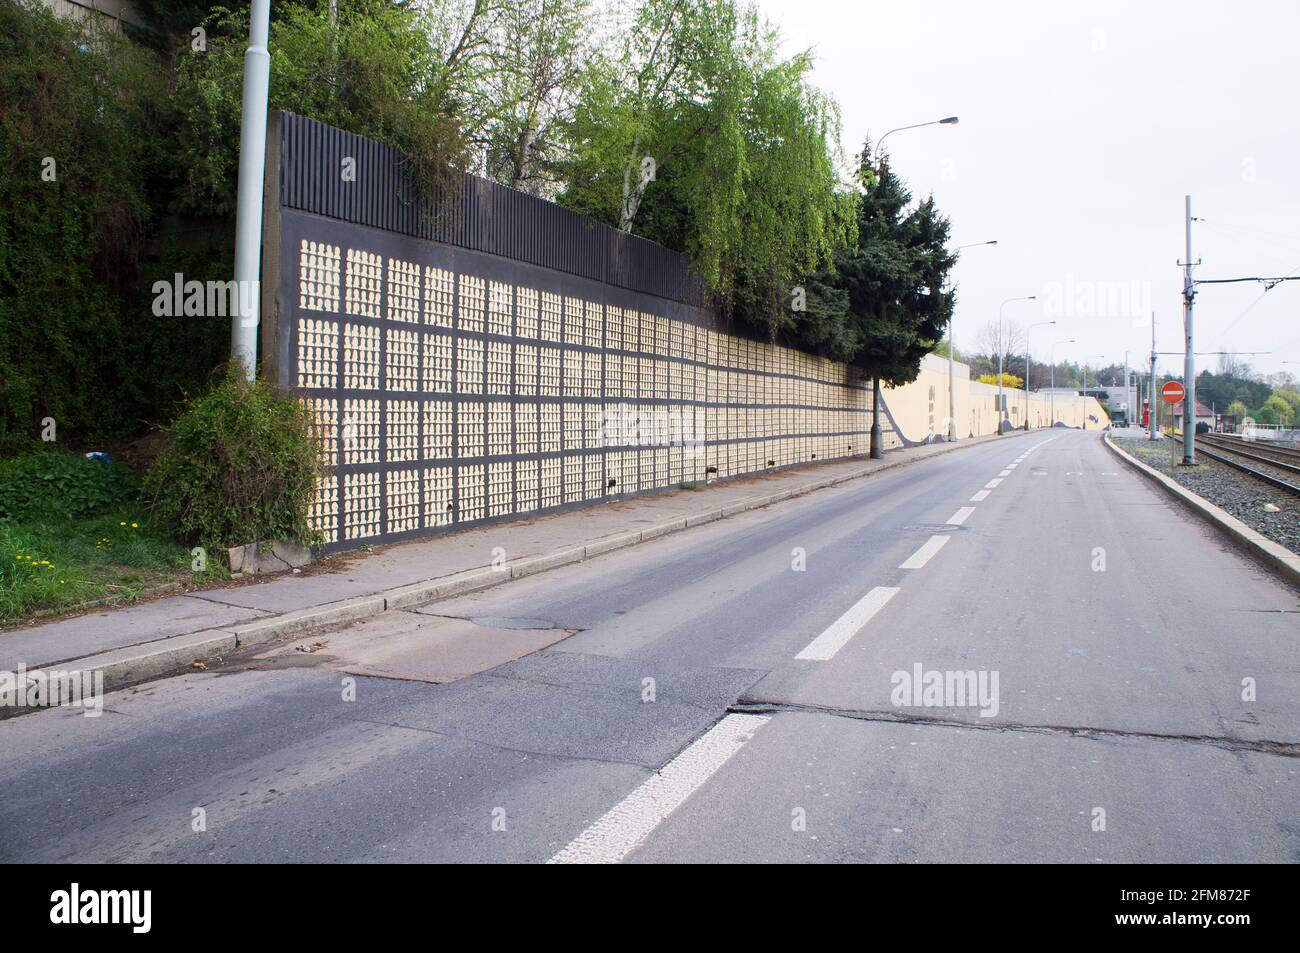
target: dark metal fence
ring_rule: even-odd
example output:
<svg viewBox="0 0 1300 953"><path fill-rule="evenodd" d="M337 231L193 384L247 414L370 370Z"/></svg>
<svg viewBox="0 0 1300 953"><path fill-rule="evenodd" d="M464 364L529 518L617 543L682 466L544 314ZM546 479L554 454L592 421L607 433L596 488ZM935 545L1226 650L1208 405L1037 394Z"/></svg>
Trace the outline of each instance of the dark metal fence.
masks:
<svg viewBox="0 0 1300 953"><path fill-rule="evenodd" d="M281 120L281 201L284 207L426 240L496 255L666 299L693 304L702 304L701 287L684 256L637 236L626 234L554 203L468 173L456 173L436 202L420 201L416 173L410 161L389 146L300 116L283 112ZM355 162L351 179L346 181L341 173L346 158Z"/></svg>

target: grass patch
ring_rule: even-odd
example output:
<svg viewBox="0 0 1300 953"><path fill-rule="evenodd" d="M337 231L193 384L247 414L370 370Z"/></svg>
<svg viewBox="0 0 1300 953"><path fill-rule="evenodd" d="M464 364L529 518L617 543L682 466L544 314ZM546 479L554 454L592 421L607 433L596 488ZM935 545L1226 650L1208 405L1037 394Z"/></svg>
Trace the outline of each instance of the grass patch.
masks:
<svg viewBox="0 0 1300 953"><path fill-rule="evenodd" d="M74 520L52 516L31 516L24 518L0 518L0 626L11 625L41 615L71 610L90 602L102 601L109 604L134 602L144 591L172 582L188 584L213 582L227 575L219 560L209 557L205 573L192 572L190 551L174 541L156 522L140 514L123 511Z"/></svg>

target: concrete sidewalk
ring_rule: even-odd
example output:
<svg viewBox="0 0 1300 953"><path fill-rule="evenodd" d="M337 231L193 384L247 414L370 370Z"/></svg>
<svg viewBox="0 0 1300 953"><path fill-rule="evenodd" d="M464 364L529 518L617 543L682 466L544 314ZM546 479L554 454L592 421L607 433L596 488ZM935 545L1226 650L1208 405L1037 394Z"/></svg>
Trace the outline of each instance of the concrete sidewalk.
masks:
<svg viewBox="0 0 1300 953"><path fill-rule="evenodd" d="M262 643L325 625L337 624L487 586L559 566L929 457L998 439L1014 440L1012 433L891 451L881 461L861 458L805 466L709 485L696 490L681 489L442 535L431 539L337 556L338 568L227 588L203 590L0 633L0 671L54 667L80 671L103 670L109 690L182 670L196 662L225 656L238 647Z"/></svg>

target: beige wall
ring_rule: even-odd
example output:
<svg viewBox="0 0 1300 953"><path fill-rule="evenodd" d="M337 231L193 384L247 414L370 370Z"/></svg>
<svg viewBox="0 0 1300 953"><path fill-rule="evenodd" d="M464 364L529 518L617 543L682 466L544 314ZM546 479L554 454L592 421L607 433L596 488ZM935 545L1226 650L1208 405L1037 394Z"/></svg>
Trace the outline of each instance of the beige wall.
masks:
<svg viewBox="0 0 1300 953"><path fill-rule="evenodd" d="M932 354L925 357L917 380L910 384L884 390L885 403L904 442L921 442L933 436L946 436L950 414L948 360ZM994 434L997 428L997 387L970 380L970 366L956 361L954 367L955 415L958 438ZM1053 421L1072 427L1099 430L1107 425L1108 419L1100 404L1092 397L1056 394L1054 404L1050 395L1031 391L1028 397L1028 414L1031 428L1047 427ZM1013 426L1024 427L1026 413L1026 398L1023 390L1004 389L1008 419Z"/></svg>

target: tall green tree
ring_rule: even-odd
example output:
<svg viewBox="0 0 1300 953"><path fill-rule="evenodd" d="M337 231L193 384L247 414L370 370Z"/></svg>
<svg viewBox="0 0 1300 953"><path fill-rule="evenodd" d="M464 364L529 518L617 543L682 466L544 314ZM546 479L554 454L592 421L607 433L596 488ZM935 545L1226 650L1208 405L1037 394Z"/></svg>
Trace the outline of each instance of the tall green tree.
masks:
<svg viewBox="0 0 1300 953"><path fill-rule="evenodd" d="M878 394L880 385L901 385L917 379L922 359L941 341L952 315L955 297L946 284L956 256L947 249L949 225L931 196L911 208L912 195L888 166L876 167L867 142L859 159L858 178L862 190L857 212L855 241L837 251L832 266L822 271L812 289L810 309L827 340L835 342L835 355L859 368L872 379Z"/></svg>
<svg viewBox="0 0 1300 953"><path fill-rule="evenodd" d="M726 0L647 0L612 44L599 48L584 73L580 98L568 127L569 153L560 203L689 255L724 318L736 318L771 337L800 324L789 305L796 284L831 258L835 245L848 239L852 226L853 196L837 187L836 167L838 116L835 104L809 84L809 56L781 57L776 33L752 8Z"/></svg>
<svg viewBox="0 0 1300 953"><path fill-rule="evenodd" d="M502 61L487 85L488 98L495 102L482 133L482 170L489 178L528 193L552 198L560 186L559 172L564 158L563 127L573 114L580 88L580 79L593 45L592 29L595 12L589 0L515 0L502 16L498 33Z"/></svg>

